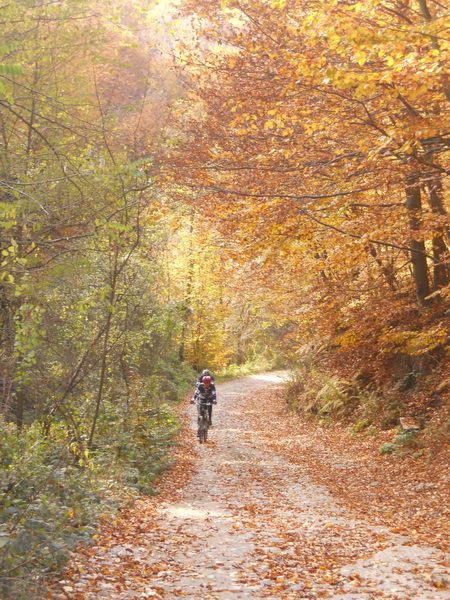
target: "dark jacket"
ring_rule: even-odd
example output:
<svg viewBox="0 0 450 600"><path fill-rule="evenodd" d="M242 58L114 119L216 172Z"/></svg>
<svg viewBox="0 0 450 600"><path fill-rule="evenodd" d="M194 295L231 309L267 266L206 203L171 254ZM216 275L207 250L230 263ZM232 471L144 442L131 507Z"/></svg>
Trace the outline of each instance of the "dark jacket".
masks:
<svg viewBox="0 0 450 600"><path fill-rule="evenodd" d="M214 383L211 383L208 388L202 383L198 381L196 391L194 397L195 399L199 399L202 403L215 402L217 397L216 389Z"/></svg>

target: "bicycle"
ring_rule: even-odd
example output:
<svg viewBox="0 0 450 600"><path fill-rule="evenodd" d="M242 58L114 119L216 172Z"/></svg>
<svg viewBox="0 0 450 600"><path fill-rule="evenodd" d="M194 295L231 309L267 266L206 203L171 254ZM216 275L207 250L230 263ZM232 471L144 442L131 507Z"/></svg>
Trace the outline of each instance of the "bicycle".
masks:
<svg viewBox="0 0 450 600"><path fill-rule="evenodd" d="M204 403L197 401L198 419L198 427L197 436L201 444L207 441L208 432L209 426L209 416L208 409L213 403Z"/></svg>
<svg viewBox="0 0 450 600"><path fill-rule="evenodd" d="M209 426L209 409L212 405L217 403L214 401L204 402L201 397L195 397L191 400L191 404L197 403L198 417L198 425L197 436L201 444L207 441L208 432Z"/></svg>

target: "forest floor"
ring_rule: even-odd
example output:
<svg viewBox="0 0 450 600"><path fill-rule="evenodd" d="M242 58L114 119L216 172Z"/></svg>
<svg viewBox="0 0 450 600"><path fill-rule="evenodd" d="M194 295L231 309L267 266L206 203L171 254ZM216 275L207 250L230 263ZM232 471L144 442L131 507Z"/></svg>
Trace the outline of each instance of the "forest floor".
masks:
<svg viewBox="0 0 450 600"><path fill-rule="evenodd" d="M448 598L442 509L445 505L445 481L439 461L421 459L413 464L409 459L380 456L374 447L379 441L359 436L352 438L340 428L325 429L287 414L279 397L283 374L254 375L217 386L219 399L208 444L200 446L195 439L195 407L188 407L184 434L177 452L177 464L162 477L157 496L143 499L113 522L105 521L93 545L77 550L63 579L49 596L79 600L149 598L232 599L260 598L287 599L331 598L352 600Z"/></svg>

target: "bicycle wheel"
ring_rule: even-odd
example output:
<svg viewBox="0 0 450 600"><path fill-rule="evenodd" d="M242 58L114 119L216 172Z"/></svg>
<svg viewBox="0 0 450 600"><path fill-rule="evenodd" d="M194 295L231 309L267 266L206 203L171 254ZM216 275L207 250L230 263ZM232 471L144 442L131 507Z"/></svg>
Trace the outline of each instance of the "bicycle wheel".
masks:
<svg viewBox="0 0 450 600"><path fill-rule="evenodd" d="M207 415L206 414L202 414L199 421L199 437L200 443L203 443L207 441L208 421Z"/></svg>
<svg viewBox="0 0 450 600"><path fill-rule="evenodd" d="M204 419L203 415L199 415L198 422L198 434L197 434L199 441L199 443L203 443L204 439L203 430L204 432Z"/></svg>

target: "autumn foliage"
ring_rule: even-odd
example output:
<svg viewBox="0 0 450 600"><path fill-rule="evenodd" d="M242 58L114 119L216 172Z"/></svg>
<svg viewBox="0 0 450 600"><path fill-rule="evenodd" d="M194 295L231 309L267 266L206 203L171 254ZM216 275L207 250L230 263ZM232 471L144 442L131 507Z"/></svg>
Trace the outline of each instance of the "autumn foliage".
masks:
<svg viewBox="0 0 450 600"><path fill-rule="evenodd" d="M396 353L412 356L443 352L447 342L449 284L448 219L446 210L449 88L445 68L448 45L442 34L447 17L439 3L414 2L278 1L259 3L247 1L195 2L184 7L192 11L199 41L195 48L180 48L180 58L189 73L187 98L178 109L182 133L170 158L193 203L210 219L228 241L228 252L236 261L236 268L251 262L255 267L251 276L254 288L263 287L274 301L272 314L284 329L284 352L294 351L306 341L331 343L345 362L366 362L377 357L372 370ZM386 363L379 377L386 376Z"/></svg>
<svg viewBox="0 0 450 600"><path fill-rule="evenodd" d="M9 575L0 593L22 594L29 576L39 585L41 573L59 567L70 548L96 518L98 502L117 485L148 492L156 475L164 467L177 421L167 404L179 399L197 371L207 367L230 374L277 365L297 368L301 376L293 385L299 405L328 420L336 415L390 428L404 411L428 423L449 392L448 361L450 279L448 201L449 100L447 13L438 0L160 0L59 0L55 2L11 0L0 7L0 429L5 443L0 460L6 530L0 529L0 565ZM29 562L22 555L31 544L34 554ZM34 498L41 479L46 491ZM71 493L60 493L63 478ZM91 498L78 510L78 499Z"/></svg>

